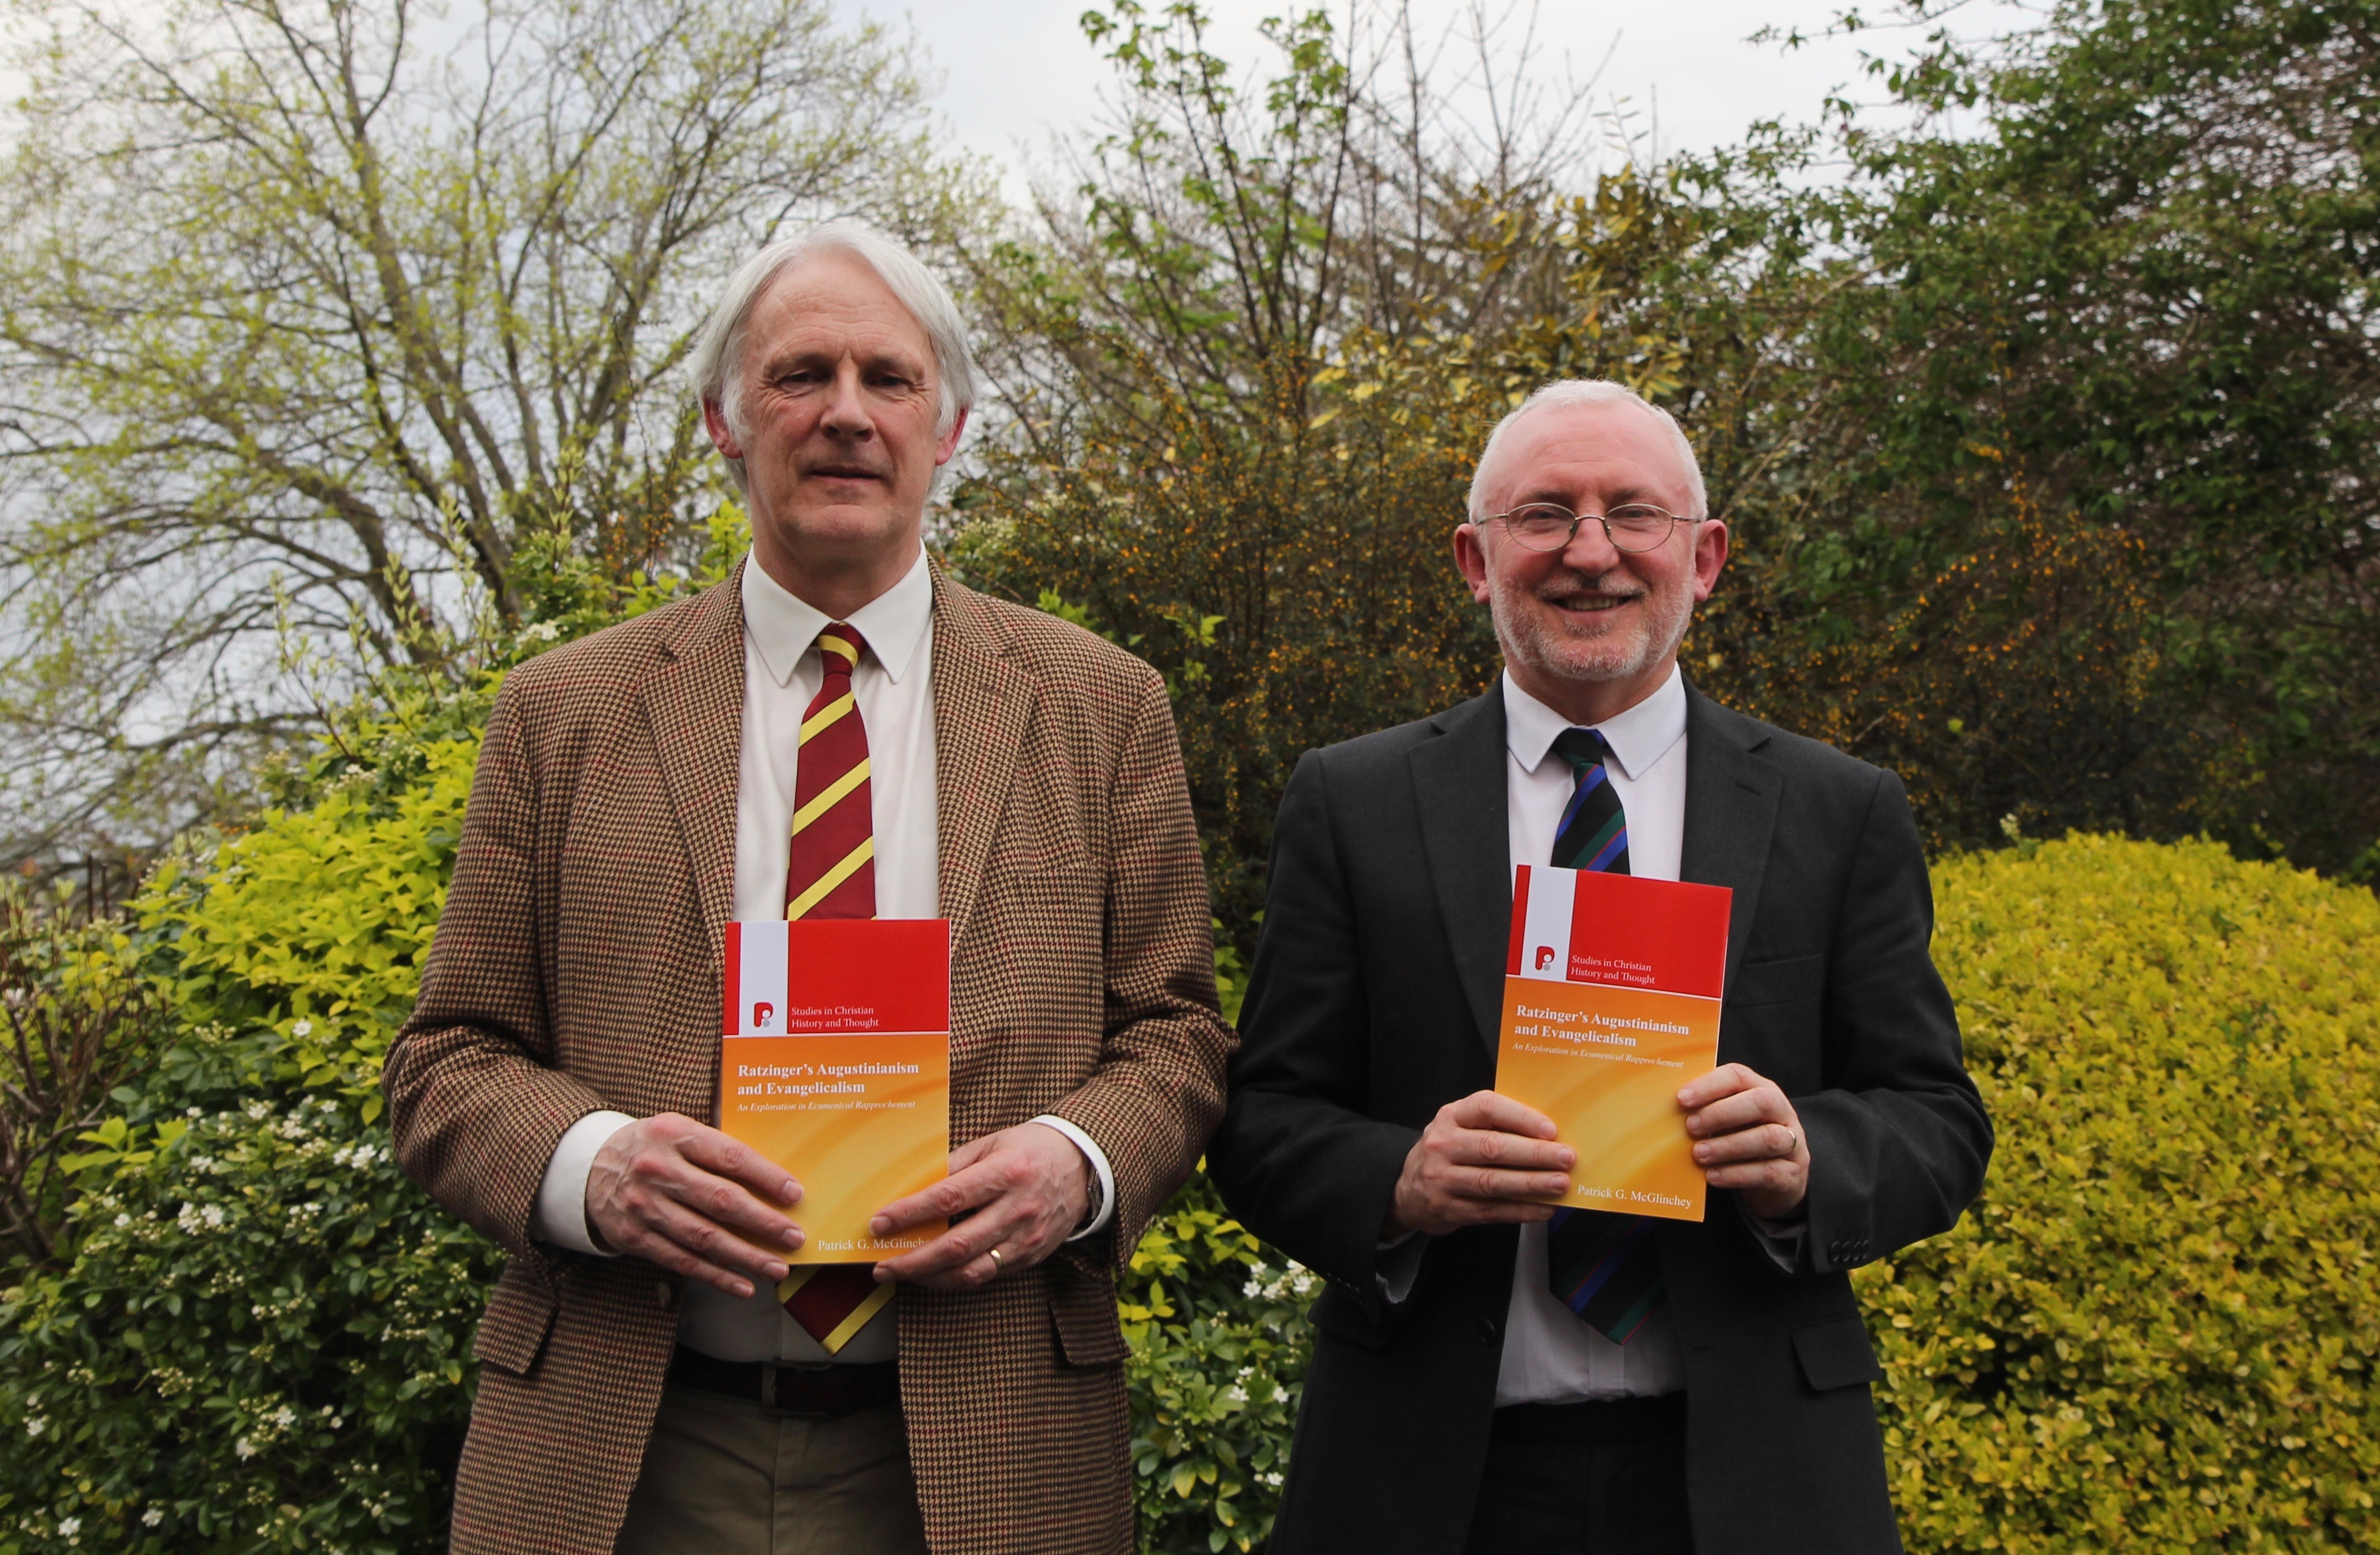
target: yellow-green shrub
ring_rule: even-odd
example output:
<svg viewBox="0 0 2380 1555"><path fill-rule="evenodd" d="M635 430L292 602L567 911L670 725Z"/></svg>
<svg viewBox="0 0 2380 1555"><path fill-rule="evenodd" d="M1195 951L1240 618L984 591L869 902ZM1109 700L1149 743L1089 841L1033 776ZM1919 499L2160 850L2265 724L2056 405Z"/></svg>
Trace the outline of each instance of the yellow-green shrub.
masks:
<svg viewBox="0 0 2380 1555"><path fill-rule="evenodd" d="M1863 1272L1860 1286L1889 1379L1878 1392L1905 1536L1912 1551L2310 1551L2379 1548L2380 1415L2369 1385L2380 1341L2380 1264L2374 1256L2375 1145L2380 1145L2380 905L2370 893L2273 865L2240 863L2213 844L2158 844L2077 836L1951 860L1937 869L1937 959L1958 1001L1970 1060L2000 1139L1984 1199L1955 1233Z"/></svg>
<svg viewBox="0 0 2380 1555"><path fill-rule="evenodd" d="M143 933L158 939L150 958L186 1019L266 1026L294 1038L291 1052L310 1085L323 1085L343 1070L365 1123L379 1116L378 1062L412 1002L443 903L479 748L476 736L387 742L402 755L378 768L352 767L306 808L266 812L253 830L225 842L196 863L168 861L133 905Z"/></svg>
<svg viewBox="0 0 2380 1555"><path fill-rule="evenodd" d="M117 1095L124 1112L83 1136L69 1258L60 1267L0 1272L0 1555L349 1550L382 1555L427 1555L444 1547L443 1509L472 1383L468 1346L498 1261L494 1249L399 1175L390 1159L375 1079L390 1035L409 1006L451 867L477 741L393 736L374 742L374 765L341 764L308 778L316 801L265 815L253 829L160 870L134 904L127 947L166 996L178 1029L158 1063Z"/></svg>

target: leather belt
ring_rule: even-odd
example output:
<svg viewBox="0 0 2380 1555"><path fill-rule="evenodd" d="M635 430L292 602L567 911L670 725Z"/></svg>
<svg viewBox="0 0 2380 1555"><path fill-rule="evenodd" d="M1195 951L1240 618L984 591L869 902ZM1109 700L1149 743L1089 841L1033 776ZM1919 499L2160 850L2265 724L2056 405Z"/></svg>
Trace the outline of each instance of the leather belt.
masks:
<svg viewBox="0 0 2380 1555"><path fill-rule="evenodd" d="M1680 1435L1686 1423L1686 1394L1681 1391L1657 1396L1626 1397L1564 1403L1526 1403L1499 1407L1492 1414L1491 1440L1503 1445L1533 1444L1577 1447L1623 1444Z"/></svg>
<svg viewBox="0 0 2380 1555"><path fill-rule="evenodd" d="M669 1381L690 1389L770 1404L785 1412L833 1418L881 1407L897 1407L900 1401L897 1362L810 1366L720 1360L681 1345L675 1348L668 1371Z"/></svg>

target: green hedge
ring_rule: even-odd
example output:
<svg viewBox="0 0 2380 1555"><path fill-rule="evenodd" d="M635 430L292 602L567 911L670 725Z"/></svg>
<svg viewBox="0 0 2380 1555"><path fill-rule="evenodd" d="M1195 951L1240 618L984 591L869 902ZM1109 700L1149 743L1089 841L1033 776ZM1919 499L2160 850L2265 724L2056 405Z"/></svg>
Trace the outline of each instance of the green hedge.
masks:
<svg viewBox="0 0 2380 1555"><path fill-rule="evenodd" d="M2219 846L2077 838L1954 859L1937 869L1937 958L1960 1004L1969 1055L2000 1139L1984 1199L1956 1232L1862 1272L1861 1288L1889 1379L1879 1394L1906 1539L1918 1551L2339 1551L2380 1548L2380 1407L2370 1384L2380 1336L2375 1142L2380 1142L2380 905L2371 893L2272 865L2238 862Z"/></svg>
<svg viewBox="0 0 2380 1555"><path fill-rule="evenodd" d="M1986 1199L1958 1231L1861 1276L1889 1381L1878 1395L1912 1550L2340 1550L2380 1544L2370 1499L2379 1435L2367 1384L2380 1334L2369 1159L2380 1124L2380 909L2370 894L2198 845L2077 838L1945 863L1937 944L2002 1140ZM366 764L325 763L298 806L152 881L121 951L173 994L183 1024L170 1051L87 1143L69 1262L10 1274L0 1298L0 1555L71 1549L431 1551L439 1548L449 1467L469 1403L468 1344L494 1256L394 1172L371 1084L442 898L471 759L469 740L390 737ZM1123 1294L1143 1543L1152 1552L1251 1550L1270 1525L1305 1360L1310 1277L1254 1242L1195 1180L1142 1242Z"/></svg>

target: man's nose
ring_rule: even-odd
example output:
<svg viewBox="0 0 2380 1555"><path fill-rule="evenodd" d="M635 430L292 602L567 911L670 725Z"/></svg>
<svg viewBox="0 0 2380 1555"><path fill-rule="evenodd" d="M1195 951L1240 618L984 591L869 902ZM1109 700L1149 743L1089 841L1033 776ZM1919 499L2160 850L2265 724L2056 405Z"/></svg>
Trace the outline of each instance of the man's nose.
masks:
<svg viewBox="0 0 2380 1555"><path fill-rule="evenodd" d="M821 419L822 426L832 434L863 439L872 433L873 426L863 395L859 374L856 363L844 362L835 372Z"/></svg>
<svg viewBox="0 0 2380 1555"><path fill-rule="evenodd" d="M1585 515L1576 526L1569 543L1561 553L1564 565L1576 571L1593 576L1609 571L1619 565L1623 554L1611 542L1608 530L1598 517Z"/></svg>

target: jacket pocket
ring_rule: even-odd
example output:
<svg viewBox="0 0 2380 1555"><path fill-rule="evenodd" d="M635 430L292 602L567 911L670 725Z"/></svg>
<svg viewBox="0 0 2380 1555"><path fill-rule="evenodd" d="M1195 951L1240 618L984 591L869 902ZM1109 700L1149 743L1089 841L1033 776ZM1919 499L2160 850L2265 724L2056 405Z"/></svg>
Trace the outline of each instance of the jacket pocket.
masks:
<svg viewBox="0 0 2380 1555"><path fill-rule="evenodd" d="M1817 999L1823 991L1826 957L1823 954L1741 965L1725 993L1726 1003L1739 1007L1791 1003Z"/></svg>
<svg viewBox="0 0 2380 1555"><path fill-rule="evenodd" d="M515 1263L508 1263L494 1289L472 1345L472 1354L480 1363L517 1376L525 1376L534 1367L552 1328L555 1311L554 1298Z"/></svg>
<svg viewBox="0 0 2380 1555"><path fill-rule="evenodd" d="M1125 1359L1130 1352L1122 1333L1113 1279L1103 1267L1093 1271L1087 1257L1069 1247L1044 1264L1046 1290L1061 1354L1067 1364L1079 1367L1112 1365Z"/></svg>
<svg viewBox="0 0 2380 1555"><path fill-rule="evenodd" d="M1861 1318L1853 1313L1794 1330L1791 1337L1805 1379L1814 1390L1823 1391L1883 1380L1882 1371Z"/></svg>
<svg viewBox="0 0 2380 1555"><path fill-rule="evenodd" d="M1392 1321L1386 1314L1373 1309L1359 1296L1340 1283L1329 1283L1308 1314L1312 1323L1322 1331L1367 1350L1384 1349L1391 1336Z"/></svg>

